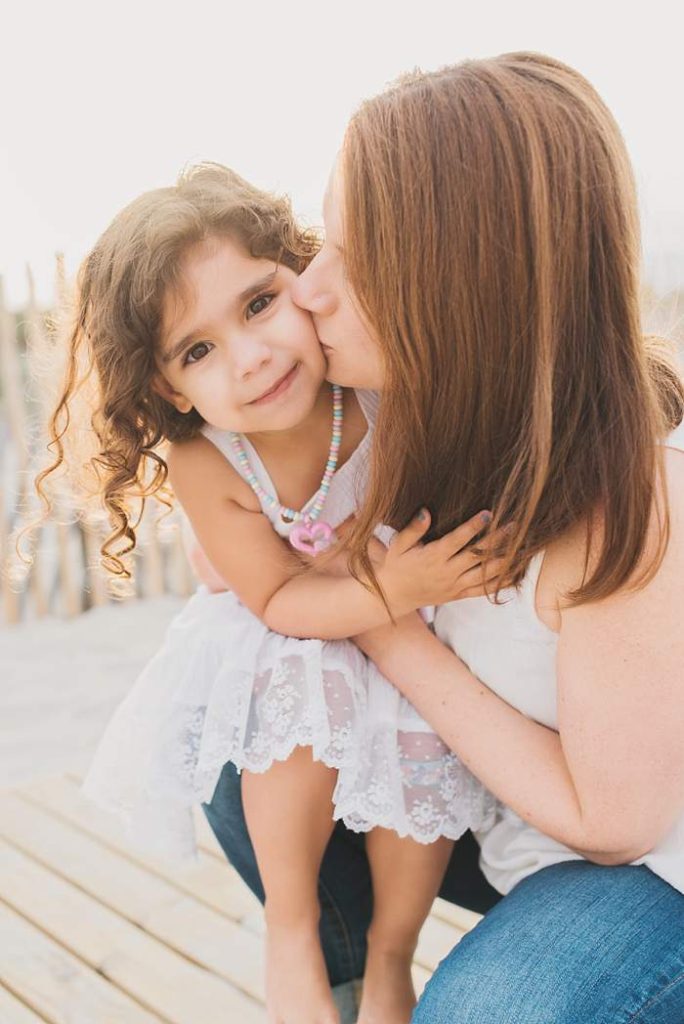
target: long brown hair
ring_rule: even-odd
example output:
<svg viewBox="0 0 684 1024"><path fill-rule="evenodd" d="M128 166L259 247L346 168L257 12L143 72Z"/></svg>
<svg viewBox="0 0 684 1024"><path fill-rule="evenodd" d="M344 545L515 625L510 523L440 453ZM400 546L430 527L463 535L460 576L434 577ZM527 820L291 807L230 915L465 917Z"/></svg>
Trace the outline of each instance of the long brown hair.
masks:
<svg viewBox="0 0 684 1024"><path fill-rule="evenodd" d="M180 291L183 259L191 247L212 238L229 237L255 258L268 258L301 272L319 248L316 235L297 226L288 200L258 190L225 166L205 162L187 169L173 186L144 193L123 210L107 228L79 269L72 324L67 335L65 382L48 426L53 462L37 477L36 486L49 512L48 478L63 465L67 448L76 471L78 442L79 427L73 414L77 398L87 393L90 406L87 439L92 452L86 460L113 529L102 547L103 563L114 575L130 576L125 557L136 545L135 527L147 498L163 495L168 471L159 445L195 435L204 423L195 409L184 416L152 389L165 295Z"/></svg>
<svg viewBox="0 0 684 1024"><path fill-rule="evenodd" d="M383 353L387 376L374 442L368 497L349 540L354 571L374 578L364 550L377 521L401 528L421 504L433 514L432 536L440 535L485 507L494 510L493 528L509 522L506 582L519 583L533 554L576 523L586 522L590 533L601 517L600 556L570 599L578 603L607 596L629 580L644 553L660 460L658 441L681 420L684 398L681 379L663 347L642 334L639 304L639 235L633 177L619 129L599 96L580 74L549 57L520 52L405 77L383 94L364 103L349 123L342 154L345 253L350 284ZM669 518L662 508L659 551L644 579L656 572L669 538Z"/></svg>

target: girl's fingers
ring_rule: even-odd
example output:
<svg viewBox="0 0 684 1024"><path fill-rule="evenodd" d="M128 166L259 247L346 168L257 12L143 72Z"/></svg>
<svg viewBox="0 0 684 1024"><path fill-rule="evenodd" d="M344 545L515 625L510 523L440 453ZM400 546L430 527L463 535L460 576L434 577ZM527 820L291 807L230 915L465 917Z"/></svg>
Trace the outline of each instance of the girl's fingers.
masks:
<svg viewBox="0 0 684 1024"><path fill-rule="evenodd" d="M478 542L469 548L470 551L481 558L490 552L494 551L498 546L502 546L510 535L510 526L499 527L495 532L488 534Z"/></svg>
<svg viewBox="0 0 684 1024"><path fill-rule="evenodd" d="M452 531L433 543L440 546L447 554L454 555L465 547L491 523L491 513L485 510L478 513L470 519Z"/></svg>
<svg viewBox="0 0 684 1024"><path fill-rule="evenodd" d="M405 528L397 533L393 538L390 547L397 553L402 554L417 544L426 533L430 525L431 519L429 511L423 508L418 513Z"/></svg>
<svg viewBox="0 0 684 1024"><path fill-rule="evenodd" d="M457 600L473 598L487 595L489 592L491 595L491 588L487 589L483 584L479 586L473 586L465 589L458 594Z"/></svg>
<svg viewBox="0 0 684 1024"><path fill-rule="evenodd" d="M470 585L475 582L484 580L488 581L497 579L501 573L505 565L505 558L489 559L486 563L482 561L472 567L461 574L460 578L466 585Z"/></svg>
<svg viewBox="0 0 684 1024"><path fill-rule="evenodd" d="M490 560L486 567L486 575L483 567L484 563L479 563L461 574L458 578L458 597L473 596L478 596L485 593L485 584L490 592L495 588L504 567L504 558Z"/></svg>

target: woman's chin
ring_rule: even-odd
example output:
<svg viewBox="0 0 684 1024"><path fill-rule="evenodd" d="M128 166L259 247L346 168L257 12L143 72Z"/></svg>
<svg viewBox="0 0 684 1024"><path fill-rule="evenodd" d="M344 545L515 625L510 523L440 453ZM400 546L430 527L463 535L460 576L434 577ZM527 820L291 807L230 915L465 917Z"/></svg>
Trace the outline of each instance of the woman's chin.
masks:
<svg viewBox="0 0 684 1024"><path fill-rule="evenodd" d="M344 387L368 390L382 390L382 383L366 374L359 367L341 366L335 358L328 357L328 364L326 372L326 381Z"/></svg>

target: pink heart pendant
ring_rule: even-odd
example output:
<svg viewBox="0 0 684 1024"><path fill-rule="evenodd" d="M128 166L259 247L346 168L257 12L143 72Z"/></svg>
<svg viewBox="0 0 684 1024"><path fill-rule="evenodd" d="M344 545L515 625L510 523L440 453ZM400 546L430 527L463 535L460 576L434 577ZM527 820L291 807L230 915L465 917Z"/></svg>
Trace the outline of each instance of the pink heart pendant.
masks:
<svg viewBox="0 0 684 1024"><path fill-rule="evenodd" d="M289 540L292 546L297 550L315 557L319 553L328 549L334 541L334 531L328 523L321 521L311 523L304 520L294 526L289 535Z"/></svg>

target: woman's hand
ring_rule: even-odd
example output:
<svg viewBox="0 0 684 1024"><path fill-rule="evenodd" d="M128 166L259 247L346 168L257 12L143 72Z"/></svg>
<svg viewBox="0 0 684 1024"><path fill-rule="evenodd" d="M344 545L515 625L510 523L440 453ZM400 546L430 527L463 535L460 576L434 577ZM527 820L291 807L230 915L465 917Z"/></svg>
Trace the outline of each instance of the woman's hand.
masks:
<svg viewBox="0 0 684 1024"><path fill-rule="evenodd" d="M503 558L491 558L484 564L488 554L500 545L505 535L505 528L480 540L477 544L472 543L487 527L491 520L491 513L483 511L441 538L426 544L420 543L430 524L430 516L427 510L422 510L406 528L395 535L388 549L378 577L394 614L398 617L423 606L444 604L455 600L480 596L491 590L498 579L503 566Z"/></svg>

